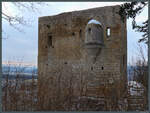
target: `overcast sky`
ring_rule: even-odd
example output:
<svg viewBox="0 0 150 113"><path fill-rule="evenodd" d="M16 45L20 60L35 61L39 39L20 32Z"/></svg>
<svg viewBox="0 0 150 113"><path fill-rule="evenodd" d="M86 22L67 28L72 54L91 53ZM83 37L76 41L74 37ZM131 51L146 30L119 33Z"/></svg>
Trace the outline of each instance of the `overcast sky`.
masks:
<svg viewBox="0 0 150 113"><path fill-rule="evenodd" d="M5 3L3 1L2 6L2 11L8 14L13 16L19 14L26 18L24 19L29 19L31 23L31 25L27 27L21 27L24 31L26 33L21 33L16 30L9 25L6 21L2 20L3 37L8 39L3 39L2 42L2 62L11 61L23 60L23 61L28 63L37 64L38 46L38 17L45 16L47 16L59 14L63 12L74 11L92 8L98 7L116 5L124 3L122 2L48 2L49 6L41 7L39 7L40 11L40 13L34 13L27 11L20 12L14 7L9 2ZM132 30L131 21L132 20L128 20L127 23L127 27L128 47L128 62L130 61L132 57L138 55L136 54L137 50L137 43L142 34L143 33L138 33ZM145 20L148 18L148 8L146 7L143 11L136 19L139 24L140 24ZM145 44L140 44L143 45Z"/></svg>

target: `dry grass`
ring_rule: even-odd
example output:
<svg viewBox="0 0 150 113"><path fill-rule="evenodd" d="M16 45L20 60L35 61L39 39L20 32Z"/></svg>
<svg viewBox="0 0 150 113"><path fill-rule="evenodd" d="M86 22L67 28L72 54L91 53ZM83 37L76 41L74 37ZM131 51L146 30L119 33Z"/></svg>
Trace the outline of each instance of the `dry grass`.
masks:
<svg viewBox="0 0 150 113"><path fill-rule="evenodd" d="M33 78L30 82L28 81L24 81L20 82L20 78L16 78L13 82L7 79L6 80L6 84L4 88L3 86L3 101L2 103L3 107L3 111L111 111L134 110L132 111L137 110L137 108L130 105L133 103L131 102L135 96L126 95L127 102L125 102L125 98L117 98L119 97L115 95L117 94L112 92L116 89L116 86L104 87L99 89L100 91L103 90L104 96L98 98L85 96L87 95L86 88L86 86L80 86L78 83L78 86L74 87L73 76L72 77L71 75L69 80L65 80L65 78L61 78L61 74L60 76L59 76L55 78L56 80L54 81L50 79L46 79L48 80L44 82L44 80L43 79L42 83L38 85L42 87L38 87L37 88L37 83ZM137 106L141 103L141 106L142 110L146 110L145 105L142 105L143 101L143 100L138 103L136 102ZM144 99L144 101L148 98L140 97ZM51 82L52 84L53 85L49 86L48 86ZM139 96L138 95L136 101L137 99L138 101ZM38 90L37 89L39 88L39 92L37 92ZM130 87L128 87L128 91ZM77 95L77 91L78 89L78 93Z"/></svg>
<svg viewBox="0 0 150 113"><path fill-rule="evenodd" d="M30 81L26 80L22 77L25 68L18 69L17 65L16 67L15 65L13 72L16 76L15 79L10 79L10 76L12 72L11 67L11 65L8 65L8 69L5 73L5 77L6 76L2 81L2 110L5 111L31 111L36 109L37 99L37 82L35 80L33 75L35 74L33 71L32 76L32 80Z"/></svg>

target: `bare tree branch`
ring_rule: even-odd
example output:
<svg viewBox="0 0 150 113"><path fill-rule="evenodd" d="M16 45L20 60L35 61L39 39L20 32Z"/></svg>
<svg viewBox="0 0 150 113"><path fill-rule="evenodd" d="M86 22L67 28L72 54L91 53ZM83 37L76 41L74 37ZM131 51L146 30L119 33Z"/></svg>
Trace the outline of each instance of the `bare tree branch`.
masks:
<svg viewBox="0 0 150 113"><path fill-rule="evenodd" d="M143 12L144 7L148 5L148 2L141 2L133 1L135 2L127 3L126 3L122 5L121 6L119 13L123 21L124 21L125 18L129 19L130 17L132 20L132 27L135 31L139 32L144 33L139 41L139 42L143 42L148 43L148 20L146 20L146 21L141 24L143 25L137 25L136 21L135 19L137 15L141 14L142 10Z"/></svg>
<svg viewBox="0 0 150 113"><path fill-rule="evenodd" d="M13 17L11 13L11 15L4 12L2 12L2 19L6 21L6 23L7 21L9 25L18 31L23 33L24 32L22 28L21 27L21 26L26 27L30 26L30 20L24 18L26 17L19 15L13 15ZM48 6L48 4L40 2L11 2L11 4L15 9L16 7L16 10L22 13L25 11L28 11L30 13L40 13L40 7L43 6ZM4 4L3 6L6 8L6 7Z"/></svg>

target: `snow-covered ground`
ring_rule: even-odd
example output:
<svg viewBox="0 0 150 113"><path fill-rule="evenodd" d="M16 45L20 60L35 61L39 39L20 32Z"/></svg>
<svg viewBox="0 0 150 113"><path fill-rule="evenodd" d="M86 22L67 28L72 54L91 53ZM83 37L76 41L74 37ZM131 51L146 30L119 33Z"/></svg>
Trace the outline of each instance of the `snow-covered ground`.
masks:
<svg viewBox="0 0 150 113"><path fill-rule="evenodd" d="M143 96L144 94L144 86L142 84L135 81L129 81L128 84L129 92L131 96Z"/></svg>

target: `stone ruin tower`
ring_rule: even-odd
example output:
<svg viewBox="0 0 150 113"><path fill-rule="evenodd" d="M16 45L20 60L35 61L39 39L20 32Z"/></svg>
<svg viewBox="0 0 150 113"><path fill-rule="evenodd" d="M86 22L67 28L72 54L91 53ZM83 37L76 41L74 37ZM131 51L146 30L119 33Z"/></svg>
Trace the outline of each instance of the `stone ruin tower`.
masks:
<svg viewBox="0 0 150 113"><path fill-rule="evenodd" d="M68 76L66 77L73 76L77 78L73 81L72 79L73 88L80 84L79 82L79 78L83 78L86 82L86 88L83 89L83 93L86 89L86 94L84 95L91 96L95 96L97 97L101 95L105 95L106 87L111 87L111 92L107 95L116 95L121 96L124 92L126 88L127 72L127 41L126 20L122 21L120 16L117 12L119 11L120 6L110 6L90 9L86 10L70 12L60 14L52 16L41 17L39 18L38 45L38 76L39 88L44 81L48 79L47 86L52 86L54 83L56 77L61 73L62 77ZM79 95L78 94L79 89L77 89L75 94Z"/></svg>

